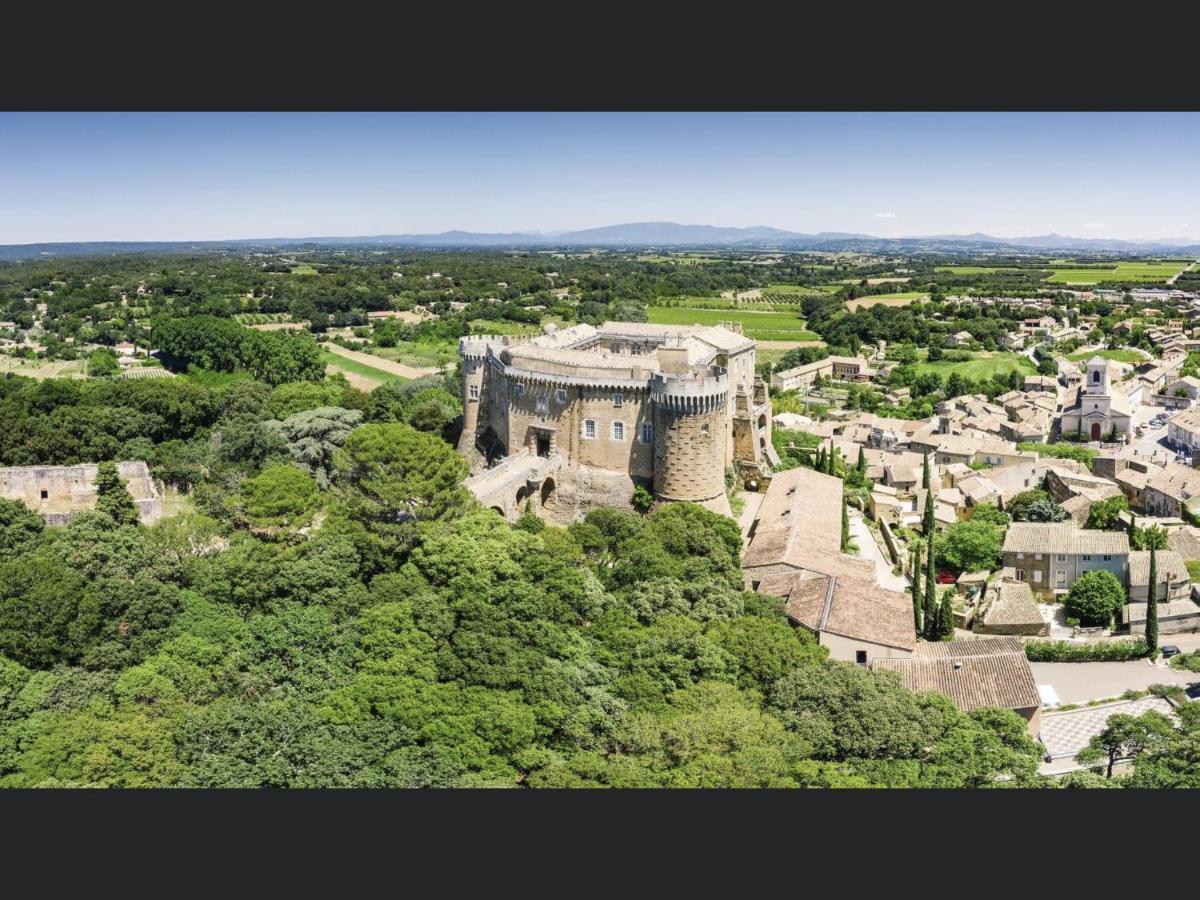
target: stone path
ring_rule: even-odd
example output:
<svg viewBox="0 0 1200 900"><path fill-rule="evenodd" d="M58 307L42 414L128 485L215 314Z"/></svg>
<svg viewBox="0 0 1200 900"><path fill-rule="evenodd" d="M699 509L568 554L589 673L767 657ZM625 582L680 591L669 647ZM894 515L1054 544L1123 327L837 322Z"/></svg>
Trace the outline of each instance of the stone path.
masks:
<svg viewBox="0 0 1200 900"><path fill-rule="evenodd" d="M863 517L858 511L851 509L849 515L849 525L852 538L858 546L860 557L874 562L876 570L876 581L881 587L902 592L908 590L909 585L907 579L892 573L892 566Z"/></svg>

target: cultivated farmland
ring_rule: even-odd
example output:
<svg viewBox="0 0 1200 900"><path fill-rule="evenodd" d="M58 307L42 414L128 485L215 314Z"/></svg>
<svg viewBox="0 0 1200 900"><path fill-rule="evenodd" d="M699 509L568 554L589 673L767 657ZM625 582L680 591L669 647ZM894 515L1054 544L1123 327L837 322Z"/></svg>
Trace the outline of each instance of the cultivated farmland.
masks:
<svg viewBox="0 0 1200 900"><path fill-rule="evenodd" d="M789 312L763 312L741 309L711 309L664 307L649 307L647 311L649 322L657 324L686 325L697 324L709 326L725 321L741 322L746 335L757 340L808 341L819 340L819 335L805 329L803 320L799 315Z"/></svg>

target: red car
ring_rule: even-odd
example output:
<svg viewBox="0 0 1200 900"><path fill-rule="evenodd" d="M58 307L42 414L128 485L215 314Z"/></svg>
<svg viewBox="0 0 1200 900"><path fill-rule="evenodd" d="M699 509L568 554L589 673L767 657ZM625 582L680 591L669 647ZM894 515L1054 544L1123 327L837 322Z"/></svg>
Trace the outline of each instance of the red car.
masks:
<svg viewBox="0 0 1200 900"><path fill-rule="evenodd" d="M943 585L956 584L958 579L957 576L950 572L945 570L940 570L937 575L937 583Z"/></svg>

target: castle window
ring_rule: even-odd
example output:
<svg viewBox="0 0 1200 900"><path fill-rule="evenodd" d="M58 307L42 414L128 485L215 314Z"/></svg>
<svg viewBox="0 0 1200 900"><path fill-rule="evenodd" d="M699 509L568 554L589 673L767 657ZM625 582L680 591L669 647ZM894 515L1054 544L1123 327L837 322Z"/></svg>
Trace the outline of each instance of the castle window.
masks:
<svg viewBox="0 0 1200 900"><path fill-rule="evenodd" d="M707 435L709 432L709 425L704 423L701 427L701 433Z"/></svg>
<svg viewBox="0 0 1200 900"><path fill-rule="evenodd" d="M567 401L567 392L563 389L558 389L555 393L555 399L557 403L561 404L565 404Z"/></svg>
<svg viewBox="0 0 1200 900"><path fill-rule="evenodd" d="M549 402L547 397L542 396L537 398L535 405L537 413L547 413Z"/></svg>
<svg viewBox="0 0 1200 900"><path fill-rule="evenodd" d="M1100 371L1093 371L1092 376L1092 381L1095 383L1099 383L1100 379Z"/></svg>
<svg viewBox="0 0 1200 900"><path fill-rule="evenodd" d="M620 441L624 441L624 423L619 421L612 423L612 436L613 440Z"/></svg>
<svg viewBox="0 0 1200 900"><path fill-rule="evenodd" d="M643 444L650 444L653 440L653 428L652 424L644 423L641 430L641 440Z"/></svg>
<svg viewBox="0 0 1200 900"><path fill-rule="evenodd" d="M621 407L623 404L623 393L612 393L612 402L615 407Z"/></svg>
<svg viewBox="0 0 1200 900"><path fill-rule="evenodd" d="M522 383L517 383L514 387L514 391L516 399L521 399L524 395L525 391L525 387Z"/></svg>
<svg viewBox="0 0 1200 900"><path fill-rule="evenodd" d="M594 439L596 436L596 422L593 420L585 420L583 424L583 437L586 439Z"/></svg>
<svg viewBox="0 0 1200 900"><path fill-rule="evenodd" d="M475 400L479 400L479 385L472 384L469 388L469 393L470 399Z"/></svg>

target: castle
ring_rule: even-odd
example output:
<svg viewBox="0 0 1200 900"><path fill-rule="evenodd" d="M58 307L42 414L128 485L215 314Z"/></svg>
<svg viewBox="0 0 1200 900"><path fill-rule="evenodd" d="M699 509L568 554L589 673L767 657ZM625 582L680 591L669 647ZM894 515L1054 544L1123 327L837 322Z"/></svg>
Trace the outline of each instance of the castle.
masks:
<svg viewBox="0 0 1200 900"><path fill-rule="evenodd" d="M99 465L92 463L70 466L33 466L0 468L0 498L20 501L43 516L49 525L65 524L73 511L95 508L97 500L96 480ZM118 473L139 509L139 518L142 524L152 524L163 516L162 500L145 461L137 460L117 462Z"/></svg>
<svg viewBox="0 0 1200 900"><path fill-rule="evenodd" d="M769 477L770 466L778 461L770 440L771 410L766 384L755 373L756 342L744 336L740 324L677 326L608 321L597 327L583 323L562 330L547 324L537 337L473 335L459 339L463 373L464 425L458 448L474 472L465 484L480 501L512 521L528 509L552 521L572 521L597 505L630 508L635 486L644 486L660 501L692 501L729 516L725 472L730 468L745 484Z"/></svg>

